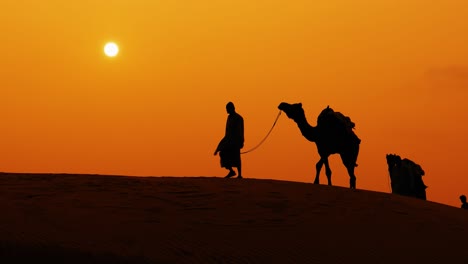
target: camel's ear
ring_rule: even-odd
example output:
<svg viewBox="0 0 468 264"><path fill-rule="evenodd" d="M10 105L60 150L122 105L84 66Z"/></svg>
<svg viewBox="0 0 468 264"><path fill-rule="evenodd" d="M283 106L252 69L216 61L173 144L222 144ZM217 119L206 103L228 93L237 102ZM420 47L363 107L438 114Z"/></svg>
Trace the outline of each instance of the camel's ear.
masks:
<svg viewBox="0 0 468 264"><path fill-rule="evenodd" d="M329 105L327 105L327 109L329 109Z"/></svg>
<svg viewBox="0 0 468 264"><path fill-rule="evenodd" d="M302 107L302 103L298 103L299 106Z"/></svg>

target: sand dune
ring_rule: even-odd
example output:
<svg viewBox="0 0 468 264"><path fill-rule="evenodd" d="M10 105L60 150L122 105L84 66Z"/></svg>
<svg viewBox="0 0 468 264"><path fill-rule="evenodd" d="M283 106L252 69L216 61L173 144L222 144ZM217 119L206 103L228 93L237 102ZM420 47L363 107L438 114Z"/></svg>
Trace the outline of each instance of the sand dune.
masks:
<svg viewBox="0 0 468 264"><path fill-rule="evenodd" d="M136 177L58 174L0 174L0 263L24 263L40 259L53 263L346 263L357 261L364 263L468 263L468 211L432 202L383 193L284 181L245 179L241 180L206 177Z"/></svg>

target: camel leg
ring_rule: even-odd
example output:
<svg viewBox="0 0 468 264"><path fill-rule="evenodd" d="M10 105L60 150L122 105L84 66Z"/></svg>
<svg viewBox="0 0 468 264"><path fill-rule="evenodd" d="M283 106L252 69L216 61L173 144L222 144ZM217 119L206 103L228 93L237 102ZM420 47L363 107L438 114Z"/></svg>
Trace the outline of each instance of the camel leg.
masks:
<svg viewBox="0 0 468 264"><path fill-rule="evenodd" d="M332 173L329 165L328 158L325 158L324 160L324 164L325 166L327 179L328 181L328 185L330 186L332 185L331 181L331 177Z"/></svg>
<svg viewBox="0 0 468 264"><path fill-rule="evenodd" d="M319 184L319 178L320 172L324 162L321 158L316 164L316 176L314 182L314 184Z"/></svg>
<svg viewBox="0 0 468 264"><path fill-rule="evenodd" d="M350 188L352 189L356 189L356 178L354 172L354 171L356 164L355 160L348 157L346 155L340 154L341 159L347 170L348 174L350 178Z"/></svg>
<svg viewBox="0 0 468 264"><path fill-rule="evenodd" d="M350 165L349 165L346 167L350 178L350 188L352 189L356 189L356 178L354 172L354 168L355 168L354 164Z"/></svg>

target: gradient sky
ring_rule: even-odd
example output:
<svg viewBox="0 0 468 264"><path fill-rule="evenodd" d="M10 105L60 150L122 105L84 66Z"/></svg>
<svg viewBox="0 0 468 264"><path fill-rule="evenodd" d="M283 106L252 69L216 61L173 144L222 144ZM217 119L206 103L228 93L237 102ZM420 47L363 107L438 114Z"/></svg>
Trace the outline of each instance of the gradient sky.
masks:
<svg viewBox="0 0 468 264"><path fill-rule="evenodd" d="M310 124L315 125L317 116L327 105L350 116L356 124L356 133L362 140L356 173L358 188L390 193L385 154L395 153L417 162L425 169L428 200L458 206L460 193L468 194L468 176L465 165L468 160L468 39L468 1L464 0L352 0L279 0L275 1L225 0L150 1L146 0L2 0L0 11L0 172L55 172L113 174L147 176L224 176L227 172L219 166L219 157L212 154L223 134L226 119L225 104L231 100L245 120L245 150L255 146L266 134L278 112L277 105L283 101L291 103L302 102ZM245 177L312 182L318 157L315 144L302 137L296 125L283 114L269 139L258 150L242 156ZM330 158L334 185L348 187L349 179L337 155ZM114 58L105 57L101 48L109 40L120 45L120 54ZM327 183L322 171L321 183Z"/></svg>

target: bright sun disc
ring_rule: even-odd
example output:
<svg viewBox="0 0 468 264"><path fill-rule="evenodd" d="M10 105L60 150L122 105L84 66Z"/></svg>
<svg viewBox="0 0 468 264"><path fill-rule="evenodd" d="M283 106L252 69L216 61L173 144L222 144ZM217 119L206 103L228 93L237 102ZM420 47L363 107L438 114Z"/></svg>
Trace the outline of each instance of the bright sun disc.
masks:
<svg viewBox="0 0 468 264"><path fill-rule="evenodd" d="M104 47L104 53L109 57L113 57L117 55L119 51L118 45L112 42L108 42Z"/></svg>

